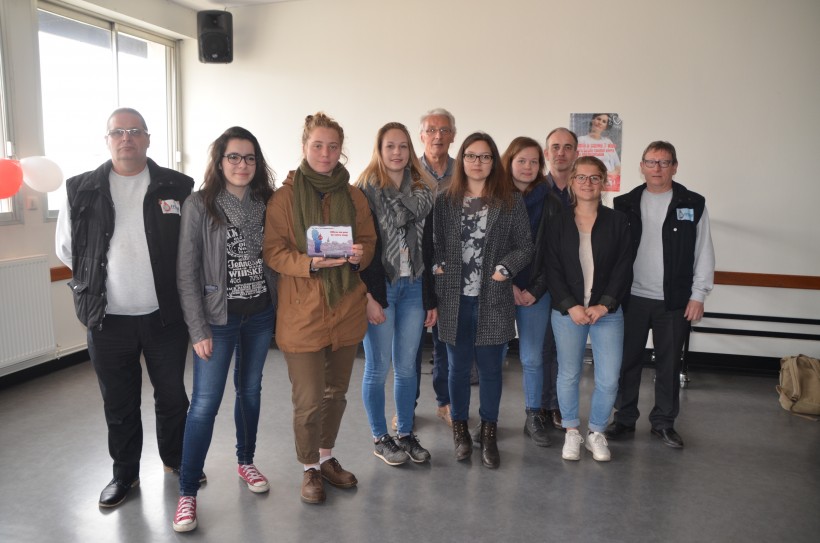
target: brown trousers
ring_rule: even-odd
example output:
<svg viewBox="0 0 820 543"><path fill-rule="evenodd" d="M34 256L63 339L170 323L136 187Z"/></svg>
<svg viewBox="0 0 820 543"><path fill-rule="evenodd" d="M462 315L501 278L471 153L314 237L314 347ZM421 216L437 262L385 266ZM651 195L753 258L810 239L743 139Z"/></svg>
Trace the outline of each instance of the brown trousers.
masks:
<svg viewBox="0 0 820 543"><path fill-rule="evenodd" d="M349 384L353 365L358 348L357 344L341 347L335 351L329 346L317 352L301 353L283 353L287 363L289 376L292 386L293 422L297 460L303 464L315 464L319 462L319 448L330 449L334 447L341 421L347 402L345 397Z"/></svg>

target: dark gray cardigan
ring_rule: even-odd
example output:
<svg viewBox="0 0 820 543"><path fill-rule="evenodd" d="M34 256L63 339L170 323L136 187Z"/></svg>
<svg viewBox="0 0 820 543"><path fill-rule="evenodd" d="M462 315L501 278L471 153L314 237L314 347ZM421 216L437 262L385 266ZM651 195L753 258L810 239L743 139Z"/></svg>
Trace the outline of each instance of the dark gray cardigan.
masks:
<svg viewBox="0 0 820 543"><path fill-rule="evenodd" d="M496 206L488 209L486 238L484 242L476 345L497 345L505 343L515 337L515 307L511 280L500 282L491 279L497 265L503 265L513 277L530 262L534 252L527 212L520 194L514 193L514 207L509 211ZM453 203L444 192L437 197L434 209L434 262L444 270L444 274L435 276L435 289L438 300L438 328L439 338L446 343L455 344L458 319L459 303L462 290L462 202Z"/></svg>

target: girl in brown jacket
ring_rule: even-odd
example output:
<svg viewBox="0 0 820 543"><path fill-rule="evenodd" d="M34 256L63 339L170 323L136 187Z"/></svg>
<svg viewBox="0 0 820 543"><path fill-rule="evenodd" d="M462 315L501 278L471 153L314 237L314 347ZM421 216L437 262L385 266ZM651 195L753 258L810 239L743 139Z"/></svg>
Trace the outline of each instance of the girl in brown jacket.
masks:
<svg viewBox="0 0 820 543"><path fill-rule="evenodd" d="M290 172L281 189L274 194L267 207L263 256L266 263L279 273L276 340L285 357L292 386L293 420L297 457L305 468L301 496L306 503L322 503L325 499L323 479L340 488L350 488L358 484L355 476L342 468L332 451L346 404L345 398L357 349L367 330L365 287L357 272L370 264L374 253L376 235L367 199L359 189L349 185L349 173L339 162L344 135L341 125L321 112L307 117L302 138L304 159L297 170ZM307 231L313 225L350 225L353 232L353 245L343 258L308 257Z"/></svg>

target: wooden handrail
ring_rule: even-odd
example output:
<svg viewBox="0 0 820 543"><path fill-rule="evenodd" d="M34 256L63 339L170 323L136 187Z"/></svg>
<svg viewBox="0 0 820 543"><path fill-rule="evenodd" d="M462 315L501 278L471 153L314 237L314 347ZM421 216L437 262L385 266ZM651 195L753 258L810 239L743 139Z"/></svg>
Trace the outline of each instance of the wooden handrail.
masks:
<svg viewBox="0 0 820 543"><path fill-rule="evenodd" d="M72 278L72 271L66 266L57 266L50 269L51 282L55 282L63 280L67 280Z"/></svg>
<svg viewBox="0 0 820 543"><path fill-rule="evenodd" d="M820 277L815 276L793 275L769 274L735 272L715 271L715 284L738 286L785 288L809 290L820 290Z"/></svg>
<svg viewBox="0 0 820 543"><path fill-rule="evenodd" d="M787 288L809 290L820 290L820 277L814 276L792 275L768 274L737 272L715 271L715 283L722 285L764 287ZM71 270L65 266L51 268L51 282L70 279L72 275Z"/></svg>

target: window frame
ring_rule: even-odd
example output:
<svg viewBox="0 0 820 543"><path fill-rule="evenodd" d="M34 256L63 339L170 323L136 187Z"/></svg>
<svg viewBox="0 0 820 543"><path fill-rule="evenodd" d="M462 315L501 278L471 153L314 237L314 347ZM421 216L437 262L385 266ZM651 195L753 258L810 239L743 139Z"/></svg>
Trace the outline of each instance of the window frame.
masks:
<svg viewBox="0 0 820 543"><path fill-rule="evenodd" d="M6 34L2 10L0 10L0 144L2 144L2 158L14 159L14 148L11 138L12 131L10 124L11 120L7 110L8 100L7 89L11 88L7 84L6 60L5 53L8 49L6 41ZM22 208L23 209L22 191L18 191L15 195L8 198L11 206L10 211L0 211L0 226L4 225L23 224Z"/></svg>

